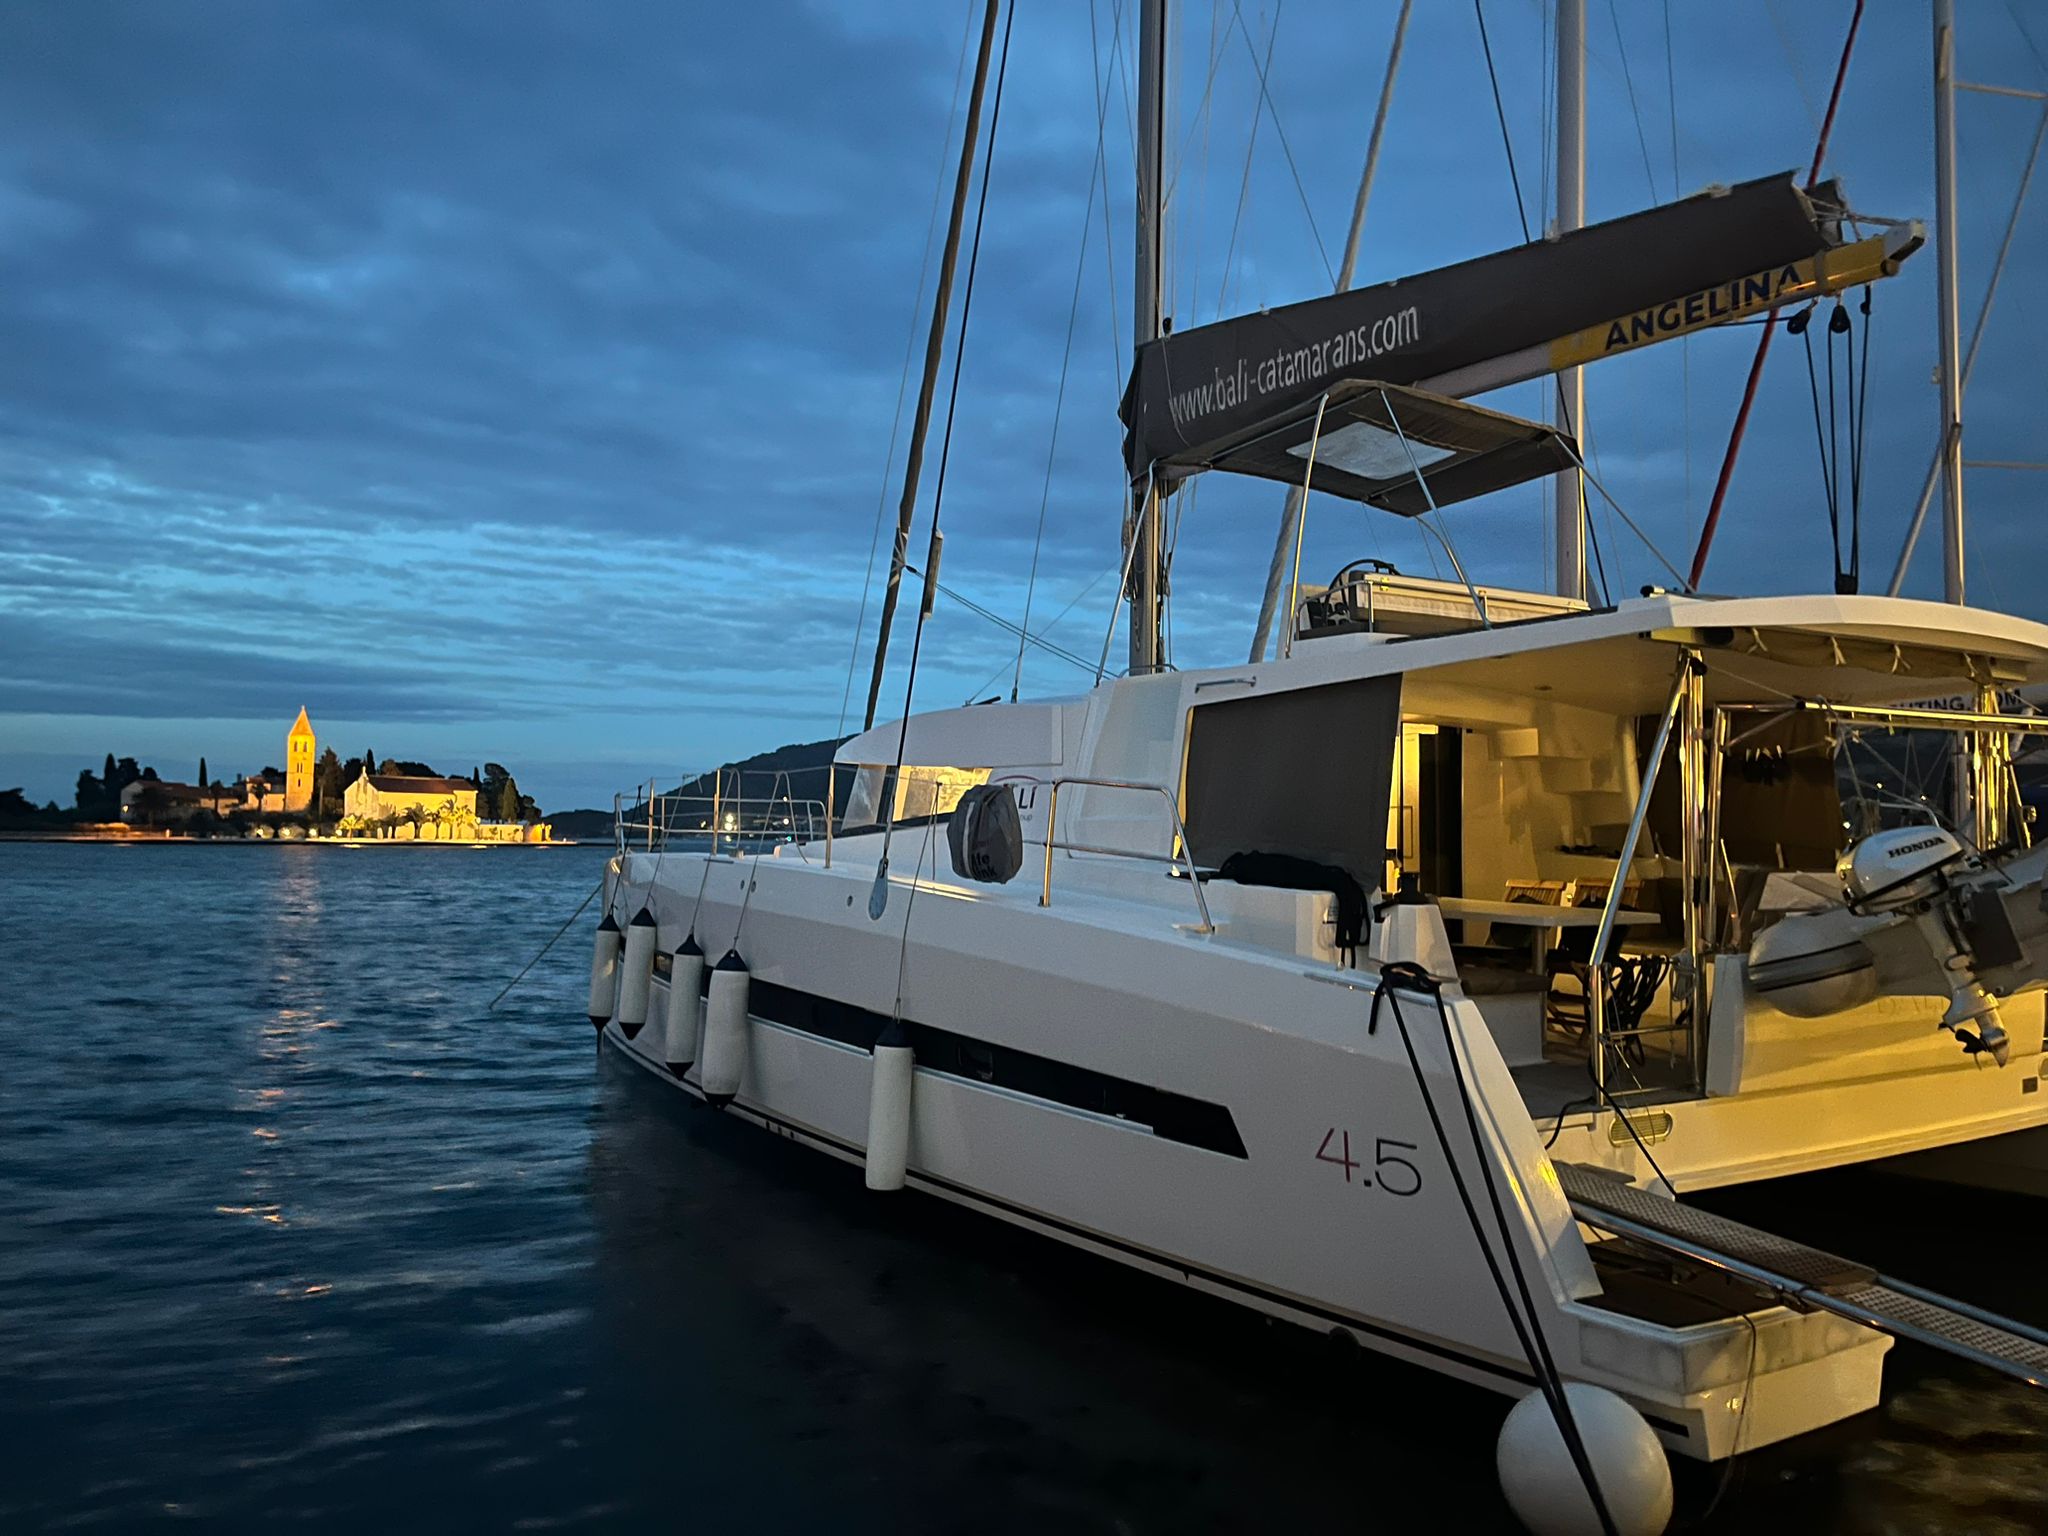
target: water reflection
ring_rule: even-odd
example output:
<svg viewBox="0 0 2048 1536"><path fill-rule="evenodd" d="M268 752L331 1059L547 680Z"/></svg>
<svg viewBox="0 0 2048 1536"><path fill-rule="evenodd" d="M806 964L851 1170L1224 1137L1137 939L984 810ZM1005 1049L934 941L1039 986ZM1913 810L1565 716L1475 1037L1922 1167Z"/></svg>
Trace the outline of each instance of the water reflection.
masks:
<svg viewBox="0 0 2048 1536"><path fill-rule="evenodd" d="M1492 1530L1504 1516L1490 1477L1417 1481L1413 1458L1444 1459L1443 1424L1468 1425L1487 1455L1505 1403L1017 1232L925 1197L869 1195L857 1170L696 1106L622 1065L606 1067L590 1148L588 1188L597 1227L606 1373L630 1418L649 1426L647 1454L702 1478L738 1480L768 1527L855 1523L904 1530L1125 1530L1353 1528L1366 1508L1447 1528Z"/></svg>
<svg viewBox="0 0 2048 1536"><path fill-rule="evenodd" d="M0 1022L8 1050L0 1110L0 1530L86 1523L350 1532L643 1527L689 1521L842 1531L1500 1528L1490 1451L1505 1401L1378 1359L916 1196L871 1197L857 1173L595 1060L582 1011L585 951L565 943L493 1014L483 1004L589 891L598 859L567 851L457 861L407 850L0 848ZM2048 1401L1903 1348L1894 1353L1887 1409L1740 1463L1715 1510L1715 1527L1769 1531L2017 1531L2041 1526ZM2012 1203L1835 1182L1730 1212L2048 1322ZM82 964L75 935L102 927L122 913L122 964ZM1682 1467L1680 1517L1707 1509L1716 1474Z"/></svg>

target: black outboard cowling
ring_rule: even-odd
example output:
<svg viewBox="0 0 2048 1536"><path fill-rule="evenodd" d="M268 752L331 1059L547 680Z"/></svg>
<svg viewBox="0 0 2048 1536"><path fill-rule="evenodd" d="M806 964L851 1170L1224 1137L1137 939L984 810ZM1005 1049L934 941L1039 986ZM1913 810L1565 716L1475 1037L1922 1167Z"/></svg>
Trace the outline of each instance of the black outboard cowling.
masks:
<svg viewBox="0 0 2048 1536"><path fill-rule="evenodd" d="M1019 810L1010 784L986 784L967 789L952 811L948 823L948 840L953 870L961 877L981 883L1006 883L1019 872L1024 858Z"/></svg>

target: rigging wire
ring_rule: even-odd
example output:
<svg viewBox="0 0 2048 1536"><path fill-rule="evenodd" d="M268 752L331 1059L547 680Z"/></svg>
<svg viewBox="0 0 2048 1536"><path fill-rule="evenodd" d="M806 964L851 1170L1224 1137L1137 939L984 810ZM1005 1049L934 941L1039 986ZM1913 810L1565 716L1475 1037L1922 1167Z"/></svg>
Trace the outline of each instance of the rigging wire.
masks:
<svg viewBox="0 0 2048 1536"><path fill-rule="evenodd" d="M899 500L887 580L882 595L874 660L864 705L863 730L871 729L877 717L910 539L913 527L950 316L959 248L979 146L978 135L1001 0L986 0L976 55L976 64L949 207L948 223L920 376L920 387L904 467L903 489Z"/></svg>
<svg viewBox="0 0 2048 1536"><path fill-rule="evenodd" d="M1036 644L1056 626L1105 579L1117 573L1114 567L1102 569L1071 596L1066 603L1042 629L1031 637ZM1000 679L1002 671L1007 669L1008 662L992 672L982 685L969 693L962 703L971 705L984 696L986 690Z"/></svg>
<svg viewBox="0 0 2048 1536"><path fill-rule="evenodd" d="M1593 574L1597 575L1601 600L1599 606L1611 606L1611 592L1605 570L1597 528L1597 519L1591 516L1584 516L1584 523L1588 548L1593 558Z"/></svg>
<svg viewBox="0 0 2048 1536"><path fill-rule="evenodd" d="M1608 7L1631 113L1633 119L1651 201L1656 204L1659 200L1645 129L1623 36L1616 0L1608 0Z"/></svg>
<svg viewBox="0 0 2048 1536"><path fill-rule="evenodd" d="M1512 141L1506 116L1483 8L1483 0L1474 0L1474 8L1498 121L1506 153L1508 167L1524 243L1531 240L1530 228L1512 146Z"/></svg>
<svg viewBox="0 0 2048 1536"><path fill-rule="evenodd" d="M1085 671L1093 672L1094 666L1076 654L1040 636L1021 631L1017 623L984 606L935 578L932 582L933 589L957 603L974 615L984 619L1010 634L1022 636L1020 642L1033 645ZM906 573L923 578L927 573L906 563Z"/></svg>
<svg viewBox="0 0 2048 1536"><path fill-rule="evenodd" d="M965 61L973 32L973 13L970 5L962 37L946 131L942 139L939 168L935 182L906 345L867 563L836 733L842 736L858 662L877 555L893 476L894 456L901 432L908 381L913 364L937 224L949 162L952 137L958 118Z"/></svg>
<svg viewBox="0 0 2048 1536"><path fill-rule="evenodd" d="M1199 199L1193 220L1195 229L1206 229L1210 184L1211 149L1214 118L1213 106L1206 95L1198 115L1201 131L1198 188ZM1198 240L1190 242L1186 294L1186 313L1198 315L1203 244ZM1223 57L1222 0L1211 0L1209 35L1210 74L1212 78ZM1177 166L1174 181L1169 184L1167 202L1170 207L1179 172ZM1181 312L1180 304L1176 302L1175 313Z"/></svg>
<svg viewBox="0 0 2048 1536"><path fill-rule="evenodd" d="M1483 9L1483 0L1474 0L1474 8L1515 199L1519 221L1525 245L1531 241L1530 228L1513 150L1512 139L1505 112ZM1611 598L1599 550L1594 518L1586 515L1582 465L1579 495L1581 510L1580 524L1584 529L1599 577L1603 604ZM1576 440L1579 424L1571 420L1562 381L1553 374L1552 388L1560 416L1565 418L1567 429Z"/></svg>
<svg viewBox="0 0 2048 1536"><path fill-rule="evenodd" d="M1541 44L1539 51L1540 144L1538 170L1538 207L1548 209L1552 204L1552 177L1555 166L1556 95L1556 49L1558 41L1554 0L1539 0Z"/></svg>
<svg viewBox="0 0 2048 1536"><path fill-rule="evenodd" d="M1778 313L1775 308L1768 313L1752 364L1690 569L1689 587L1696 590L1703 575L1775 329ZM1856 0L1834 79L1826 115L1820 123L1815 152L1807 180L1809 191L1819 183L1831 132L1864 11L1866 0Z"/></svg>
<svg viewBox="0 0 2048 1536"><path fill-rule="evenodd" d="M1111 7L1110 57L1105 65L1099 43L1095 0L1090 0L1090 34L1097 99L1097 135L1096 139L1097 179L1102 196L1105 270L1112 348L1112 379L1120 391L1125 372L1122 360L1122 331L1118 314L1113 225L1106 160L1106 116L1109 97L1108 72L1116 69L1120 51L1122 3L1118 0Z"/></svg>
<svg viewBox="0 0 2048 1536"><path fill-rule="evenodd" d="M962 302L958 335L956 339L945 426L933 496L932 527L934 554L938 538L962 368L995 153L1016 7L1014 0L1007 11L991 109L989 133ZM894 771L900 779L921 649L930 603L920 600L913 634ZM869 908L871 920L878 920L886 905L888 854L895 824L893 812L886 827Z"/></svg>
<svg viewBox="0 0 2048 1536"><path fill-rule="evenodd" d="M1095 671L1095 680L1099 684L1107 673L1109 649L1113 641L1125 594L1128 588L1132 562L1142 541L1135 536L1134 525L1140 500L1136 487L1127 482L1125 488L1125 504L1124 521L1126 529L1132 530L1132 536L1127 536L1119 574L1119 584L1112 596L1112 608L1103 642L1101 657ZM1146 502L1150 501L1154 483L1153 470L1148 469L1143 496Z"/></svg>
<svg viewBox="0 0 2048 1536"><path fill-rule="evenodd" d="M1277 38L1280 0L1276 0L1273 27L1269 40L1265 64L1260 68L1257 50L1243 20L1240 0L1233 0L1233 17L1257 72L1260 96L1272 121L1326 275L1332 286L1336 286L1335 271L1323 242L1318 225L1275 102L1268 85L1273 40Z"/></svg>
<svg viewBox="0 0 2048 1536"><path fill-rule="evenodd" d="M1826 354L1826 404L1822 405L1819 375L1813 357L1811 320L1819 305L1800 310L1787 321L1787 331L1803 339L1829 525L1836 592L1855 593L1860 585L1860 509L1864 436L1863 421L1868 395L1870 289L1866 286L1861 307L1866 318L1862 372L1859 379L1854 328L1843 300L1836 298L1824 343ZM1844 337L1847 422L1850 461L1846 517L1848 537L1846 562L1843 543L1844 511L1841 450L1842 412L1838 404L1834 337Z"/></svg>
<svg viewBox="0 0 2048 1536"><path fill-rule="evenodd" d="M1474 0L1474 9L1511 183L1524 245L1531 241L1531 232L1491 45L1483 8L1483 0ZM1544 504L1546 512L1550 505L1549 497L1557 492L1554 479L1545 489ZM1565 403L1561 384L1553 380L1555 397L1560 407ZM1547 562L1550 517L1545 516L1543 537ZM1546 28L1543 54L1547 57L1554 29ZM1551 115L1546 111L1544 121L1545 142L1547 146ZM1549 156L1544 157L1546 179ZM1547 179L1544 184L1547 202Z"/></svg>
<svg viewBox="0 0 2048 1536"><path fill-rule="evenodd" d="M1248 196L1254 154L1263 114L1255 111L1248 136L1246 154L1232 226L1224 254L1216 317L1223 318L1233 269L1232 263ZM1278 0L1267 44L1267 59L1269 64L1277 34L1280 18L1280 4L1285 0ZM1233 0L1233 20L1241 27L1241 14L1237 8L1237 0Z"/></svg>
<svg viewBox="0 0 2048 1536"><path fill-rule="evenodd" d="M2048 73L2048 57L2037 44L2029 32L2013 0L2005 0L2005 7L2024 44L2042 70Z"/></svg>
<svg viewBox="0 0 2048 1536"><path fill-rule="evenodd" d="M1814 361L1809 320L1817 305L1811 305L1791 315L1786 324L1787 332L1802 339L1809 384L1817 450L1822 476L1825 506L1831 533L1833 559L1839 571L1840 550L1838 478L1830 458L1829 431L1836 419L1832 344L1828 348L1828 400L1824 419L1817 372Z"/></svg>
<svg viewBox="0 0 2048 1536"><path fill-rule="evenodd" d="M1867 410L1869 395L1869 361L1871 346L1872 289L1866 283L1860 306L1863 322L1863 353L1859 377L1854 356L1854 337L1849 342L1852 398L1850 404L1851 503L1852 515L1852 561L1850 573L1853 590L1860 587L1860 523L1863 459L1867 438Z"/></svg>
<svg viewBox="0 0 2048 1536"><path fill-rule="evenodd" d="M1797 55L1776 0L1764 0L1764 5L1790 75L1812 126L1818 135L1821 131L1822 121L1814 99L1799 68Z"/></svg>
<svg viewBox="0 0 2048 1536"><path fill-rule="evenodd" d="M1186 132L1175 152L1172 163L1164 179L1163 201L1170 203L1178 186L1180 175L1198 133L1205 135L1213 91L1223 51L1217 44L1214 17L1212 13L1210 53L1203 89Z"/></svg>
<svg viewBox="0 0 2048 1536"><path fill-rule="evenodd" d="M1010 697L1013 703L1019 697L1026 645L1030 639L1029 626L1049 504L1050 491L1089 244L1096 187L1101 171L1101 140L1104 129L1101 118L1097 118L1097 154L1091 157L1090 183L1084 202L1084 220L1080 239L1043 482L1022 618L1016 629L1018 645Z"/></svg>
<svg viewBox="0 0 2048 1536"><path fill-rule="evenodd" d="M1173 655L1173 612L1171 576L1184 514L1193 508L1201 482L1196 479L1181 484L1174 493L1174 517L1162 551L1162 607L1166 633L1166 656Z"/></svg>
<svg viewBox="0 0 2048 1536"><path fill-rule="evenodd" d="M1587 471L1587 480L1608 506L1611 517L1618 517L1673 578L1682 591L1685 586L1684 576L1642 528L1628 514L1617 498L1607 491L1597 476ZM1585 473L1586 467L1582 459L1579 468Z"/></svg>

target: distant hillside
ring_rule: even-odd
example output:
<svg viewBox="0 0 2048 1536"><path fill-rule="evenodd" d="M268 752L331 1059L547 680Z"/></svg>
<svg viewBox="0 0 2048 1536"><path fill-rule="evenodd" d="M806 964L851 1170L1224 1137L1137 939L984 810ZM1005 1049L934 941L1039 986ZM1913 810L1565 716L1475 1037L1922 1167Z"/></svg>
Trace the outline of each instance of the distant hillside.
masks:
<svg viewBox="0 0 2048 1536"><path fill-rule="evenodd" d="M843 737L781 746L728 765L661 792L668 795L703 798L707 803L714 795L716 775L723 774L723 795L757 799L780 798L785 792L797 800L823 800L833 756ZM584 840L610 840L615 822L612 809L574 809L548 815L556 837ZM837 788L835 813L843 809L851 779L843 774Z"/></svg>

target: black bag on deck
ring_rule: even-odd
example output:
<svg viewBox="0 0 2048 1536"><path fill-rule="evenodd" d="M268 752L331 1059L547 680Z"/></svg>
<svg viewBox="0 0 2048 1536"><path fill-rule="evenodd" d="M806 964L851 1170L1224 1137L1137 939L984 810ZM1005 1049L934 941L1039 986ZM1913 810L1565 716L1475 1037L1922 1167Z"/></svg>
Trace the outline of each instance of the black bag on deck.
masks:
<svg viewBox="0 0 2048 1536"><path fill-rule="evenodd" d="M1010 784L983 784L966 790L949 817L948 837L952 866L960 877L983 883L1006 883L1020 871L1024 854L1018 807Z"/></svg>
<svg viewBox="0 0 2048 1536"><path fill-rule="evenodd" d="M1216 870L1217 877L1240 884L1332 892L1336 901L1336 948L1356 949L1362 942L1368 915L1366 894L1356 878L1343 868L1288 855L1248 850L1230 854Z"/></svg>

